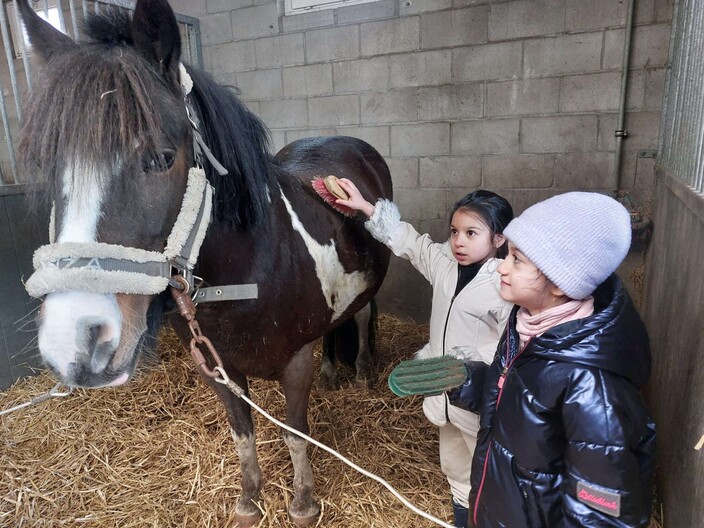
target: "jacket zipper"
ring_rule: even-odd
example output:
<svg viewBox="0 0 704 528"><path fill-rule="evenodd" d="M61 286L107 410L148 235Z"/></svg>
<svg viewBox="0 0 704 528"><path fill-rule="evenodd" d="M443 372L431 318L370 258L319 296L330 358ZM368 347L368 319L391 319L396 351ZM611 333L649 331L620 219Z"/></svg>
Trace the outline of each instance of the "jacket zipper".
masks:
<svg viewBox="0 0 704 528"><path fill-rule="evenodd" d="M449 318L454 301L457 295L453 295L451 299L449 307L447 312L446 319L443 332L442 351L442 355L444 356L446 352L446 336ZM448 397L445 395L444 399L445 407L445 416L448 423L450 422L449 411Z"/></svg>
<svg viewBox="0 0 704 528"><path fill-rule="evenodd" d="M508 372L515 362L523 353L527 348L530 342L530 338L524 346L514 358L509 361L510 353L510 342L508 326L507 324L506 331L506 363L497 382L497 386L499 389L495 410L497 412L503 391L506 377ZM478 506L486 476L488 463L491 453L491 448L493 441L489 440L479 488L475 501L473 514L474 524L477 525L477 514Z"/></svg>

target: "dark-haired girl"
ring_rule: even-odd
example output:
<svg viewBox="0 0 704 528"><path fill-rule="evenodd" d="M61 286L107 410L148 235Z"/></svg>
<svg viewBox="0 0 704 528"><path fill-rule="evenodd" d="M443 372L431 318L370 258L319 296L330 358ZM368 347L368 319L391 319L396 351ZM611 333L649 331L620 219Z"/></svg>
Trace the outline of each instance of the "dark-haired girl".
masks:
<svg viewBox="0 0 704 528"><path fill-rule="evenodd" d="M420 234L408 223L401 221L398 206L387 200L380 200L374 205L365 200L352 182L344 178L339 180L341 186L350 196L348 200L336 200L340 204L362 212L370 219L364 225L376 239L385 244L397 255L406 259L429 281L433 289L429 342L416 357L432 357L455 353L459 349L475 349L485 364L492 363L497 344L513 304L502 300L499 294L500 278L496 270L506 252L503 230L513 218L512 207L506 199L492 192L480 190L468 194L452 207L449 228L449 243L436 243L426 234ZM455 526L464 528L468 523L468 497L470 489L471 462L476 444L479 420L477 415L449 404L446 394L425 397L423 407L426 418L439 427L439 437L441 468L451 487Z"/></svg>

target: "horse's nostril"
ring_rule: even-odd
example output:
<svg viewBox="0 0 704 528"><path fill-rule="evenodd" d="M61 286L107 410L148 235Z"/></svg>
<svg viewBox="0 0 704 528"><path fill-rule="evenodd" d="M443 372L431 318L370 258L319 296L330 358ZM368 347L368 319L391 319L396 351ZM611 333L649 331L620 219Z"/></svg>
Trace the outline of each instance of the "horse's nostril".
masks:
<svg viewBox="0 0 704 528"><path fill-rule="evenodd" d="M90 368L94 373L102 372L108 365L112 357L114 347L110 338L110 326L101 321L92 321L83 319L80 324L82 332L77 333L83 336L83 342L81 348L83 348L85 361L90 363Z"/></svg>

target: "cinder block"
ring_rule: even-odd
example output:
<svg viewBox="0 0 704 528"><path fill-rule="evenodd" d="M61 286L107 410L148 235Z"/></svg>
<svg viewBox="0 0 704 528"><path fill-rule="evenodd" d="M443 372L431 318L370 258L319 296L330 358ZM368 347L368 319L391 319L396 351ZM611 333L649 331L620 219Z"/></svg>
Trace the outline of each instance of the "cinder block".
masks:
<svg viewBox="0 0 704 528"><path fill-rule="evenodd" d="M318 129L310 129L292 130L286 131L286 135L287 145L299 139L314 137L319 137L323 136L327 137L332 136L337 136L336 128L322 128Z"/></svg>
<svg viewBox="0 0 704 528"><path fill-rule="evenodd" d="M331 94L333 90L332 77L332 65L329 63L323 63L306 66L298 66L283 69L283 87L284 93L287 97L296 96L310 96L327 94Z"/></svg>
<svg viewBox="0 0 704 528"><path fill-rule="evenodd" d="M645 26L638 26L633 29L631 52L629 63L629 68L652 68L665 66L667 62L669 46L670 25L666 24ZM603 61L605 69L621 69L623 61L623 42L625 33L623 29L606 30L604 41L604 56Z"/></svg>
<svg viewBox="0 0 704 528"><path fill-rule="evenodd" d="M355 137L363 140L371 145L383 156L388 156L390 153L390 131L388 126L368 127L356 127L337 127L337 134Z"/></svg>
<svg viewBox="0 0 704 528"><path fill-rule="evenodd" d="M648 149L657 149L658 135L661 116L660 112L627 112L625 118L625 125L628 132L628 136L627 141L629 148Z"/></svg>
<svg viewBox="0 0 704 528"><path fill-rule="evenodd" d="M559 35L559 36L525 41L524 58L526 77L554 75L573 73L587 73L601 70L601 53L602 33L582 33L574 35Z"/></svg>
<svg viewBox="0 0 704 528"><path fill-rule="evenodd" d="M270 70L258 70L239 73L237 76L238 87L241 92L241 98L244 100L256 100L273 99L282 97L283 93L281 73L281 69L274 69Z"/></svg>
<svg viewBox="0 0 704 528"><path fill-rule="evenodd" d="M230 15L227 13L218 13L220 14L204 15L200 16L200 25L202 45L206 46L216 44L221 44L233 40L233 36Z"/></svg>
<svg viewBox="0 0 704 528"><path fill-rule="evenodd" d="M359 124L359 104L358 95L336 95L338 96L320 97L316 97L308 99L309 111L309 121L311 126L317 127Z"/></svg>
<svg viewBox="0 0 704 528"><path fill-rule="evenodd" d="M273 130L268 134L270 134L272 154L276 154L280 150L287 144L285 136L285 132L280 130L276 131L277 130Z"/></svg>
<svg viewBox="0 0 704 528"><path fill-rule="evenodd" d="M214 74L239 72L243 71L254 70L256 66L254 58L254 45L252 41L241 41L237 42L231 42L204 47L204 60L209 71Z"/></svg>
<svg viewBox="0 0 704 528"><path fill-rule="evenodd" d="M242 8L231 12L232 34L234 40L244 40L275 35L279 33L279 26L277 5L275 3Z"/></svg>
<svg viewBox="0 0 704 528"><path fill-rule="evenodd" d="M560 111L565 113L580 112L601 112L618 110L621 87L621 76L619 72L604 73L570 76L563 77L560 98Z"/></svg>
<svg viewBox="0 0 704 528"><path fill-rule="evenodd" d="M420 98L419 105L419 119L425 121L455 121L460 119L477 118L482 116L483 104L483 85L478 83L424 88L420 88L419 93Z"/></svg>
<svg viewBox="0 0 704 528"><path fill-rule="evenodd" d="M644 189L652 193L655 188L655 170L656 160L653 158L639 158L637 155L637 151L627 153L636 160L636 165L634 187L638 189Z"/></svg>
<svg viewBox="0 0 704 528"><path fill-rule="evenodd" d="M557 113L559 105L560 83L560 78L545 78L541 79L527 79L516 81L492 83L487 85L487 93L486 116L517 115L548 113Z"/></svg>
<svg viewBox="0 0 704 528"><path fill-rule="evenodd" d="M566 0L566 6L565 30L568 32L575 32L591 30L600 30L611 27L624 26L626 22L628 2L621 2L610 0L591 0L587 2L583 0Z"/></svg>
<svg viewBox="0 0 704 528"><path fill-rule="evenodd" d="M481 185L481 158L477 156L464 156L460 157L446 156L439 157L426 157L420 158L420 188L456 188L464 190L465 195L468 189L476 188Z"/></svg>
<svg viewBox="0 0 704 528"><path fill-rule="evenodd" d="M385 158L391 172L394 189L408 188L415 189L419 187L419 159L416 157L403 157L399 158L389 157Z"/></svg>
<svg viewBox="0 0 704 528"><path fill-rule="evenodd" d="M254 48L256 56L256 63L258 68L270 68L302 64L305 62L303 38L303 33L296 33L294 34L286 34L273 37L258 39L254 41Z"/></svg>
<svg viewBox="0 0 704 528"><path fill-rule="evenodd" d="M206 0L204 3L206 4L206 11L209 13L218 13L251 6L253 5L253 0ZM191 2L189 3L200 4L203 2Z"/></svg>
<svg viewBox="0 0 704 528"><path fill-rule="evenodd" d="M378 0L371 3L354 6L342 7L337 10L337 24L342 25L392 17L395 15L396 0Z"/></svg>
<svg viewBox="0 0 704 528"><path fill-rule="evenodd" d="M629 68L646 67L650 68L666 66L668 58L669 46L671 27L669 24L657 24L659 25L634 27L633 34L632 53Z"/></svg>
<svg viewBox="0 0 704 528"><path fill-rule="evenodd" d="M391 156L428 156L445 155L449 154L450 149L450 145L449 141L450 137L450 125L446 123L429 123L425 124L401 125L391 127Z"/></svg>
<svg viewBox="0 0 704 528"><path fill-rule="evenodd" d="M673 9L675 1L673 0L655 0L654 11L654 22L662 22L671 23L673 14Z"/></svg>
<svg viewBox="0 0 704 528"><path fill-rule="evenodd" d="M192 0L170 0L169 3L174 11L175 12L181 14L198 18L208 13L205 2L195 2Z"/></svg>
<svg viewBox="0 0 704 528"><path fill-rule="evenodd" d="M422 13L452 8L452 0L417 0L408 2L404 1L399 2L399 14L402 16Z"/></svg>
<svg viewBox="0 0 704 528"><path fill-rule="evenodd" d="M644 89L644 110L657 110L661 109L664 95L665 79L667 70L663 68L664 69L648 69L644 70L644 80L645 84Z"/></svg>
<svg viewBox="0 0 704 528"><path fill-rule="evenodd" d="M647 70L630 70L628 76L626 104L626 109L629 111L637 111L644 110L645 86L645 81L647 73Z"/></svg>
<svg viewBox="0 0 704 528"><path fill-rule="evenodd" d="M617 127L617 113L612 113L610 114L604 114L598 115L598 127L597 150L602 151L615 151L615 131Z"/></svg>
<svg viewBox="0 0 704 528"><path fill-rule="evenodd" d="M534 189L504 190L499 193L510 202L515 216L519 215L530 206L538 202L539 202L566 191L562 191L551 188L549 189Z"/></svg>
<svg viewBox="0 0 704 528"><path fill-rule="evenodd" d="M421 48L424 49L461 46L484 43L488 41L488 20L489 6L482 6L473 8L438 12L422 15L421 20Z"/></svg>
<svg viewBox="0 0 704 528"><path fill-rule="evenodd" d="M308 13L293 15L287 15L282 17L283 32L293 32L334 25L334 11L329 9L325 10L313 11Z"/></svg>
<svg viewBox="0 0 704 528"><path fill-rule="evenodd" d="M504 156L482 156L482 170L483 184L484 188L499 189L545 188L553 186L555 158L552 154L519 154Z"/></svg>
<svg viewBox="0 0 704 528"><path fill-rule="evenodd" d="M496 154L506 154L518 152L519 138L519 119L483 119L452 124L451 132L452 142L452 155L467 154L473 155Z"/></svg>
<svg viewBox="0 0 704 528"><path fill-rule="evenodd" d="M335 62L333 66L334 80L334 92L356 92L374 90L384 90L388 88L389 84L389 57L380 56L370 59L360 59L348 61Z"/></svg>
<svg viewBox="0 0 704 528"><path fill-rule="evenodd" d="M496 44L488 44L476 46L456 48L452 50L452 78L454 82L461 82L485 80L500 80L516 78L522 76L522 48L520 42L508 42Z"/></svg>
<svg viewBox="0 0 704 528"><path fill-rule="evenodd" d="M590 152L586 153L569 153L556 155L555 166L555 187L561 189L615 189L616 185L613 180L612 169L614 154L607 152Z"/></svg>
<svg viewBox="0 0 704 528"><path fill-rule="evenodd" d="M450 207L460 198L465 195L455 196L461 192L460 190L455 193L448 191L447 196L448 211L443 218L428 220L421 220L417 222L419 227L416 229L421 233L427 233L435 243L442 243L448 240L449 236L449 223L450 219L448 217Z"/></svg>
<svg viewBox="0 0 704 528"><path fill-rule="evenodd" d="M444 190L426 189L398 189L394 197L394 202L398 205L402 218L408 221L421 220L443 219L448 209L447 202L447 192Z"/></svg>
<svg viewBox="0 0 704 528"><path fill-rule="evenodd" d="M260 105L263 122L270 128L304 128L308 126L308 121L307 100L303 99L285 99L281 100L262 101Z"/></svg>
<svg viewBox="0 0 704 528"><path fill-rule="evenodd" d="M563 32L565 28L565 0L543 0L539 2L532 0L521 0L491 5L489 21L489 40L492 41L537 36L559 33Z"/></svg>
<svg viewBox="0 0 704 528"><path fill-rule="evenodd" d="M523 118L521 130L521 151L526 153L571 152L590 151L595 150L597 135L597 117L592 115L584 116L566 116L532 117Z"/></svg>
<svg viewBox="0 0 704 528"><path fill-rule="evenodd" d="M625 31L622 27L621 29L606 30L604 34L604 47L602 63L603 65L603 69L621 69L623 62L623 46ZM631 53L630 65L633 67L632 59L632 55Z"/></svg>
<svg viewBox="0 0 704 528"><path fill-rule="evenodd" d="M363 23L360 27L361 43L361 51L363 56L369 56L417 50L420 45L420 18L415 16L374 22Z"/></svg>
<svg viewBox="0 0 704 528"><path fill-rule="evenodd" d="M390 63L390 85L397 88L406 87L449 84L451 80L451 50L438 50L434 51L401 54L394 56Z"/></svg>
<svg viewBox="0 0 704 528"><path fill-rule="evenodd" d="M392 123L415 121L418 119L418 113L419 97L418 90L414 88L409 89L363 93L360 95L361 101L361 122L365 124Z"/></svg>
<svg viewBox="0 0 704 528"><path fill-rule="evenodd" d="M305 35L306 51L307 63L323 61L357 58L359 54L359 27L354 25L350 26L339 27L309 31Z"/></svg>

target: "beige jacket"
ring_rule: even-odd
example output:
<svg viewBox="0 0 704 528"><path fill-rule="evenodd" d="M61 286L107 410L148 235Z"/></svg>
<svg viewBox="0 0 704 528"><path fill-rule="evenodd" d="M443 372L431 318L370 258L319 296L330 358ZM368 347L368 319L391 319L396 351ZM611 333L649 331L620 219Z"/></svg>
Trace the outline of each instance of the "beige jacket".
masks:
<svg viewBox="0 0 704 528"><path fill-rule="evenodd" d="M366 224L368 230L379 240L387 245L395 255L407 259L432 285L432 308L430 322L430 336L427 357L442 356L456 346L468 345L477 349L483 361L489 365L493 360L498 342L513 305L503 300L499 294L499 274L495 271L502 260L490 258L481 268L476 277L453 298L459 274L457 262L452 255L447 244L434 243L427 234L421 235L410 224L401 221L396 206L391 202L383 200L376 203L374 214ZM444 426L448 420L465 432L476 435L479 427L479 419L477 415L450 405L445 394L425 398L423 408L428 419L437 426Z"/></svg>

